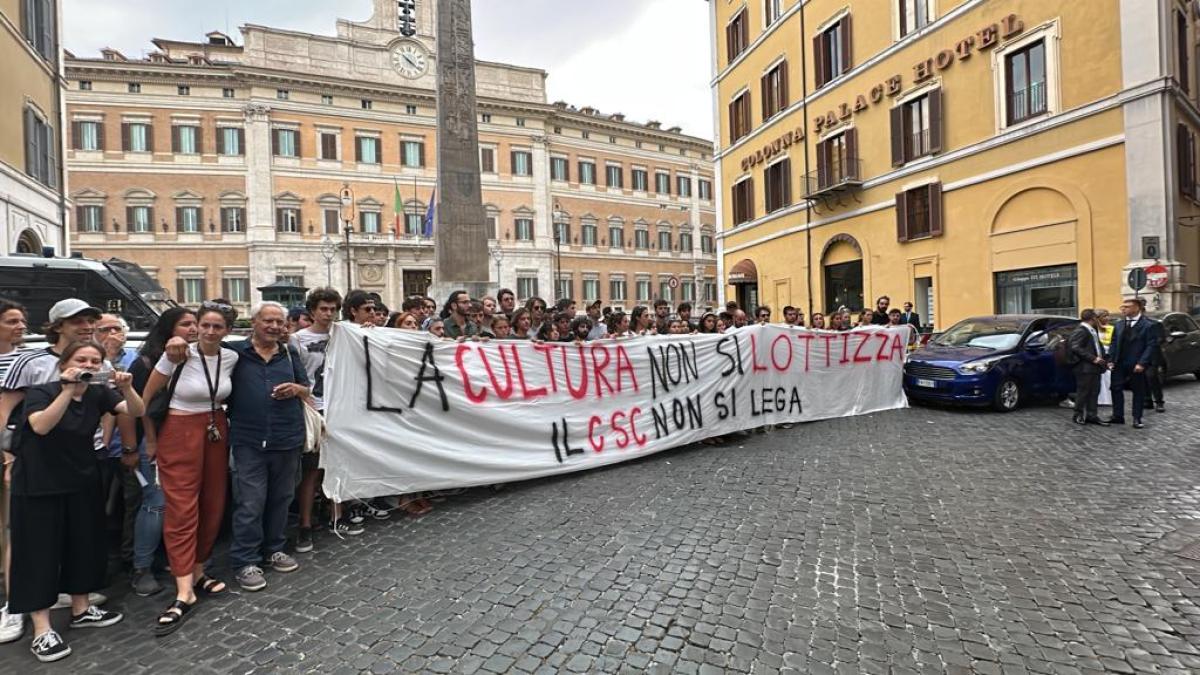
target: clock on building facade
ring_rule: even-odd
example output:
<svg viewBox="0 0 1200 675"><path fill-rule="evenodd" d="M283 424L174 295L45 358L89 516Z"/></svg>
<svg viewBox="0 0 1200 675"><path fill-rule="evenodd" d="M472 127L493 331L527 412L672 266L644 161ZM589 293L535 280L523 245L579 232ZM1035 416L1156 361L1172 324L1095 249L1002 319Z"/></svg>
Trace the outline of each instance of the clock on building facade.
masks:
<svg viewBox="0 0 1200 675"><path fill-rule="evenodd" d="M425 49L417 43L407 41L398 44L391 49L391 62L394 69L404 77L414 79L424 75L428 69L429 59Z"/></svg>

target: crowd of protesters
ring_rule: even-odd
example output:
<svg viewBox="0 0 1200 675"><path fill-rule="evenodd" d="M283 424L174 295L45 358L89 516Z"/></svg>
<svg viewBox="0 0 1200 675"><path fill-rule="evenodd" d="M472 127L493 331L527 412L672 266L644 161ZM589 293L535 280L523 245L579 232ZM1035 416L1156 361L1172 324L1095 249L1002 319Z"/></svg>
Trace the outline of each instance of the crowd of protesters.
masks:
<svg viewBox="0 0 1200 675"><path fill-rule="evenodd" d="M432 297L410 296L397 311L390 311L378 295L354 289L343 298L335 289L313 289L303 307L261 302L249 309L250 334L244 340L231 335L238 312L225 300L206 301L197 309L174 307L163 313L137 350L126 346L127 327L119 316L105 313L76 298L60 300L49 311L46 347L24 350L25 308L0 299L0 441L5 467L0 527L6 604L0 612L0 642L19 640L29 618L34 628L31 651L42 662L64 659L72 651L63 637L50 626L51 609L70 607L70 629L109 626L122 620L121 613L100 608L113 555L127 567L132 590L139 596L153 596L170 587L175 593L151 628L160 637L180 629L202 597L225 594L230 586L211 571L214 546L231 511L229 562L236 584L248 592L268 586L265 570L290 574L300 563L287 551L289 513L294 510L300 526L290 547L296 555L314 551L314 535L320 522L337 538L364 533L364 523L390 518L394 511L421 517L439 495L415 494L367 501L328 503L321 499L319 455L306 445L307 406L320 415L325 409L324 362L333 322L424 332L445 340L585 341L650 335L722 333L752 324L770 323L771 308L752 307L750 314L732 301L722 311L696 315L687 301L674 307L662 299L628 312L593 302L581 314L573 300L561 300L554 305L534 296L519 307L512 291L471 299L465 291L453 292L440 307ZM905 312L888 308L888 298L853 318L846 310L806 317L792 306L782 308L782 324L840 331L861 325L920 325L907 302Z"/></svg>

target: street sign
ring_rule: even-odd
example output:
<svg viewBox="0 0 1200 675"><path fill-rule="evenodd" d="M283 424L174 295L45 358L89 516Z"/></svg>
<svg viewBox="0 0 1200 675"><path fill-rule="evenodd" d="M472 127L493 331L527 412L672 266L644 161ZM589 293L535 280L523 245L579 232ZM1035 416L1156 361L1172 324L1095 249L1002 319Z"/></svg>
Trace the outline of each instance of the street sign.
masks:
<svg viewBox="0 0 1200 675"><path fill-rule="evenodd" d="M1129 287L1135 291L1139 291L1146 287L1147 281L1147 277L1146 270L1140 267L1129 270L1127 280Z"/></svg>
<svg viewBox="0 0 1200 675"><path fill-rule="evenodd" d="M680 286L680 282L679 277L673 276L669 278L668 284L671 289L676 289Z"/></svg>
<svg viewBox="0 0 1200 675"><path fill-rule="evenodd" d="M1169 279L1169 270L1163 265L1154 264L1146 267L1144 271L1148 286L1151 288L1158 289L1165 287L1168 283Z"/></svg>
<svg viewBox="0 0 1200 675"><path fill-rule="evenodd" d="M1152 260L1160 259L1160 237L1156 236L1146 236L1142 238L1142 258Z"/></svg>

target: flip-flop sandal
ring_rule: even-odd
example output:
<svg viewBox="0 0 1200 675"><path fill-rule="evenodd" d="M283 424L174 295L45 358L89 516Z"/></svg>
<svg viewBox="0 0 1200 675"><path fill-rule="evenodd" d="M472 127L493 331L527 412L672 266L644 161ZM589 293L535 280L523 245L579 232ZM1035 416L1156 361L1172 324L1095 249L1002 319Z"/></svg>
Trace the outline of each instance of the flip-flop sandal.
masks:
<svg viewBox="0 0 1200 675"><path fill-rule="evenodd" d="M222 581L211 577L206 574L197 579L193 589L198 593L210 597L224 594L228 589L228 585Z"/></svg>
<svg viewBox="0 0 1200 675"><path fill-rule="evenodd" d="M154 628L154 633L156 637L163 637L169 635L179 629L189 616L196 603L189 604L177 598L159 617Z"/></svg>

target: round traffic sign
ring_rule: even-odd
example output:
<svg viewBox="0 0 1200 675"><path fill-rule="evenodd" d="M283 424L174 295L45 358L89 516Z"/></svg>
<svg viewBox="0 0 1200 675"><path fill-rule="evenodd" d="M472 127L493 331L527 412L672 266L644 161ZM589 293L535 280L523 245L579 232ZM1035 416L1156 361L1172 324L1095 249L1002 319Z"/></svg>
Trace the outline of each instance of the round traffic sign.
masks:
<svg viewBox="0 0 1200 675"><path fill-rule="evenodd" d="M1147 279L1146 270L1142 268L1132 268L1127 275L1127 282L1130 288L1136 292L1141 290L1146 287Z"/></svg>
<svg viewBox="0 0 1200 675"><path fill-rule="evenodd" d="M671 289L675 289L679 287L680 283L679 278L675 276L669 278L668 284Z"/></svg>
<svg viewBox="0 0 1200 675"><path fill-rule="evenodd" d="M1152 288L1163 288L1168 284L1169 278L1169 271L1165 266L1156 264L1144 268L1148 286Z"/></svg>

